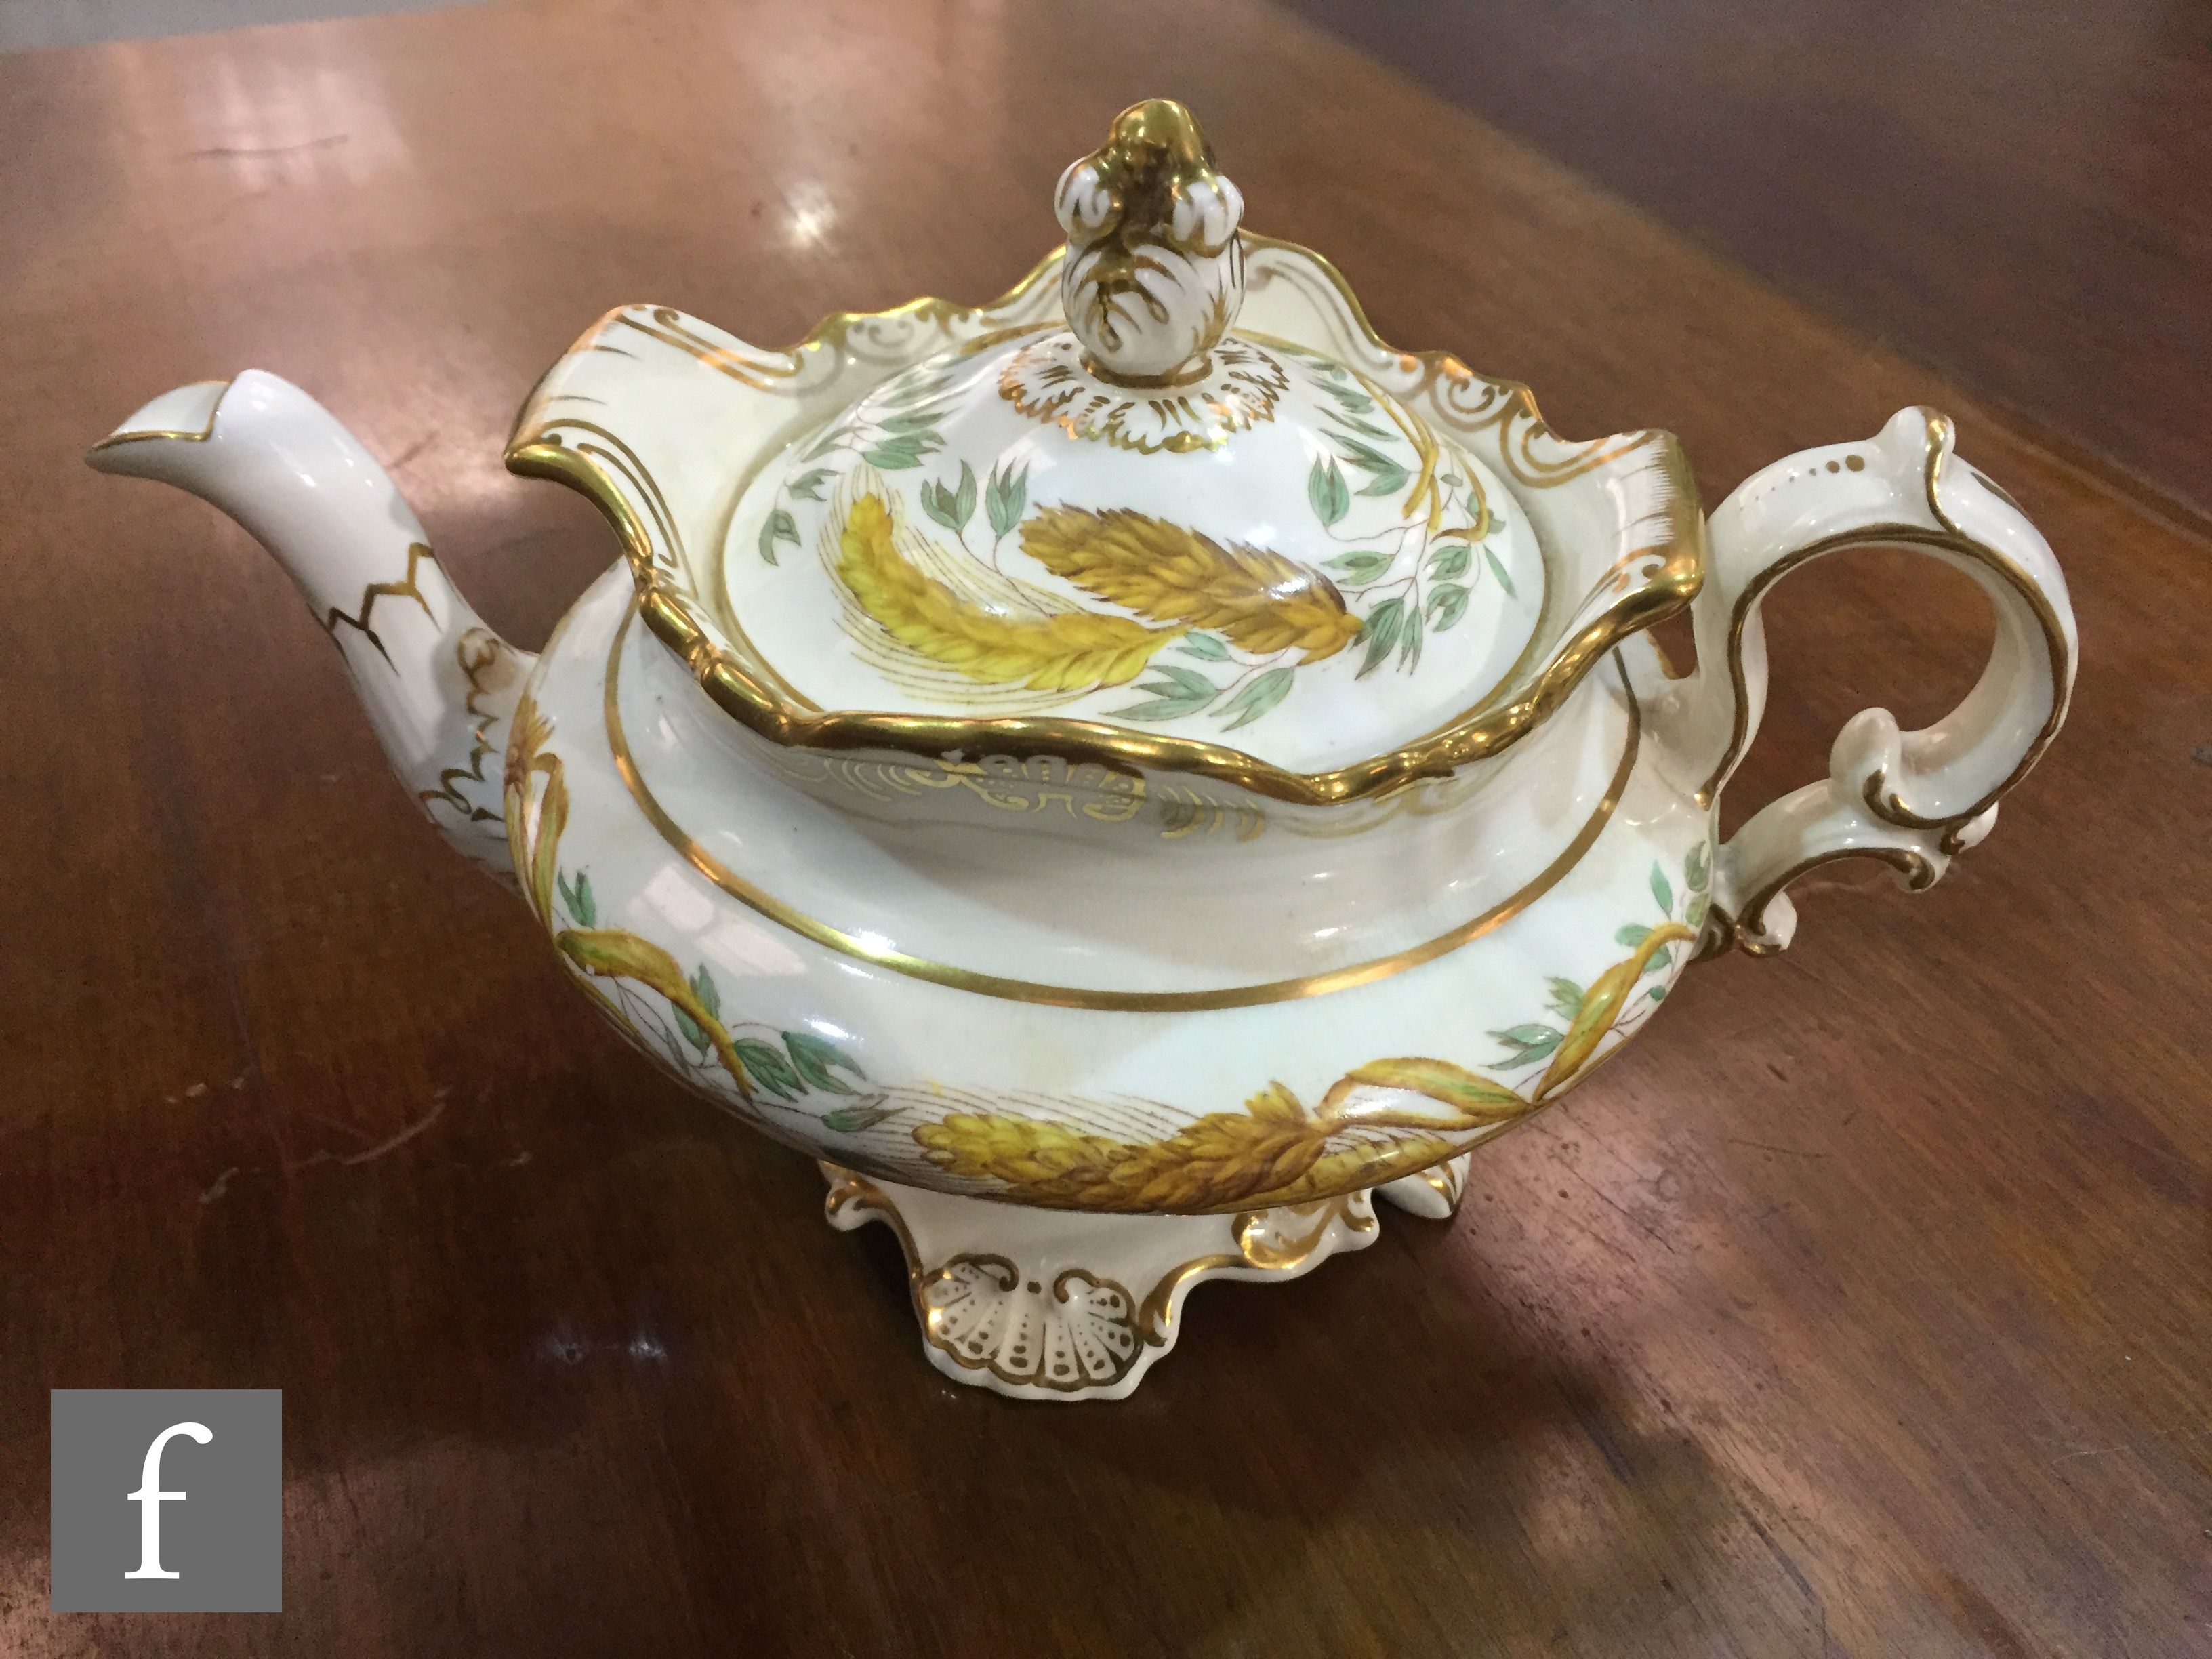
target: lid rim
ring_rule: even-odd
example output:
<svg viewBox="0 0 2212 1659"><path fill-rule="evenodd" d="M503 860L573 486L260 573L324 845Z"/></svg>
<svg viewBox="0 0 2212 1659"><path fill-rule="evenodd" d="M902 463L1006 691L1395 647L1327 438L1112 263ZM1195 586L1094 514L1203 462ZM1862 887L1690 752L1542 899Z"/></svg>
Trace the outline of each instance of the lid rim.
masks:
<svg viewBox="0 0 2212 1659"><path fill-rule="evenodd" d="M1145 733L1099 721L1059 715L981 718L799 708L762 681L718 641L654 557L650 537L619 483L598 462L562 444L549 422L534 421L546 386L543 380L520 410L504 459L509 471L562 483L589 498L617 532L636 586L639 610L651 633L683 660L715 704L761 738L787 748L823 751L892 750L934 758L1003 754L1020 760L1052 755L1073 767L1091 763L1123 774L1168 773L1202 777L1289 805L1329 807L1370 799L1423 778L1441 777L1503 751L1543 722L1621 641L1686 608L1703 585L1705 524L1686 460L1673 434L1653 429L1605 441L1608 459L1650 445L1674 492L1648 542L1622 553L1614 568L1658 558L1657 574L1604 608L1554 649L1514 702L1498 704L1496 687L1449 722L1392 750L1323 772L1299 772L1206 739ZM1250 251L1270 251L1310 264L1346 307L1346 319L1373 348L1454 383L1480 383L1499 422L1522 424L1522 441L1550 434L1526 386L1475 374L1448 352L1404 353L1376 335L1346 280L1324 257L1294 244L1240 231ZM1057 275L1066 251L1056 248L1002 297L975 308L924 297L882 313L835 313L785 355L794 361L815 348L836 348L853 329L894 317L969 318L1008 310ZM604 326L632 307L618 307L585 333L562 362L586 349Z"/></svg>

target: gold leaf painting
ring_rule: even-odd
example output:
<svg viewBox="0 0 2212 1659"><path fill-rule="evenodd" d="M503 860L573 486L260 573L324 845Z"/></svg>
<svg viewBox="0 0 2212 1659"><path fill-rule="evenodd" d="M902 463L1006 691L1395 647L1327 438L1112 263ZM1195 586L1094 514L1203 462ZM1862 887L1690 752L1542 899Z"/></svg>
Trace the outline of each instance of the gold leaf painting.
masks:
<svg viewBox="0 0 2212 1659"><path fill-rule="evenodd" d="M1294 1203L1385 1181L1435 1162L1457 1148L1448 1134L1510 1122L1535 1109L1536 1101L1444 1060L1405 1057L1370 1062L1340 1078L1310 1115L1287 1086L1277 1082L1247 1101L1244 1111L1208 1114L1166 1139L1132 1144L1048 1121L993 1114L955 1114L913 1131L929 1160L951 1175L1003 1182L1006 1197L1041 1206L1109 1212L1218 1211L1244 1205ZM1361 1104L1353 1097L1370 1086L1420 1094L1445 1109L1441 1115ZM1332 1139L1354 1129L1407 1131L1390 1140L1358 1139L1333 1148Z"/></svg>
<svg viewBox="0 0 2212 1659"><path fill-rule="evenodd" d="M896 545L890 512L880 496L865 493L854 500L839 536L837 573L869 617L903 644L934 663L987 684L1020 684L1037 690L1065 690L1125 684L1140 674L1156 651L1188 630L1182 627L1156 629L1125 617L1074 610L1019 616L993 611L969 601L909 562Z"/></svg>
<svg viewBox="0 0 2212 1659"><path fill-rule="evenodd" d="M1047 568L1085 590L1155 622L1216 630L1243 650L1263 656L1294 648L1302 652L1300 665L1318 662L1345 648L1360 630L1335 585L1320 572L1274 552L1246 546L1224 547L1206 536L1162 520L1120 507L1097 512L1064 507L1045 507L1021 526L1022 549Z"/></svg>
<svg viewBox="0 0 2212 1659"><path fill-rule="evenodd" d="M1136 615L1042 605L1026 611L979 603L923 568L901 549L891 507L874 492L856 495L836 531L836 573L864 614L909 653L980 684L1065 694L1124 684L1142 674L1157 652L1197 629L1214 629L1239 648L1262 656L1297 650L1302 666L1342 651L1360 631L1334 584L1316 569L1263 549L1227 548L1194 532L1133 512L1046 507L1021 529L1023 550L1084 592ZM1035 605L1042 592L1023 584L1023 596Z"/></svg>
<svg viewBox="0 0 2212 1659"><path fill-rule="evenodd" d="M1163 1139L1134 1143L1047 1121L993 1113L953 1113L912 1131L926 1158L949 1175L1001 1183L1000 1196L1039 1206L1109 1212L1197 1212L1297 1203L1383 1183L1466 1149L1468 1132L1502 1126L1527 1117L1589 1068L1602 1038L1619 1024L1632 993L1661 951L1697 938L1695 929L1671 921L1643 933L1631 956L1574 991L1577 1012L1540 1080L1525 1093L1447 1060L1419 1057L1387 1058L1359 1066L1337 1079L1310 1114L1286 1085L1276 1081L1246 1102L1243 1111L1210 1113ZM1419 1096L1443 1110L1414 1109L1361 1094L1366 1089Z"/></svg>

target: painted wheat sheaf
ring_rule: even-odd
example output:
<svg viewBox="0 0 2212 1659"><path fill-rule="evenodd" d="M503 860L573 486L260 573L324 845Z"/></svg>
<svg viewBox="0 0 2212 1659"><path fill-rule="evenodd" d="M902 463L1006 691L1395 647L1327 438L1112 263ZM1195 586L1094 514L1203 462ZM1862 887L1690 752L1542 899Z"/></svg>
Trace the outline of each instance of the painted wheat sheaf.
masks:
<svg viewBox="0 0 2212 1659"><path fill-rule="evenodd" d="M1423 1169L1468 1147L1469 1134L1518 1121L1538 1109L1589 1067L1655 956L1674 943L1694 943L1696 930L1672 921L1648 932L1632 954L1579 988L1576 1013L1543 1074L1526 1093L1447 1060L1420 1056L1373 1060L1340 1076L1311 1112L1279 1080L1247 1101L1243 1111L1208 1113L1164 1139L1135 1143L1044 1120L994 1113L954 1113L915 1128L913 1137L930 1162L951 1176L1000 1182L1000 1196L1042 1207L1107 1212L1202 1212L1304 1202L1376 1185ZM1413 1109L1374 1098L1376 1090L1419 1097L1430 1106Z"/></svg>
<svg viewBox="0 0 2212 1659"><path fill-rule="evenodd" d="M892 510L883 497L868 491L854 497L836 536L836 573L862 611L900 646L929 664L984 684L1063 694L1121 685L1139 678L1159 650L1197 629L1214 629L1241 649L1261 656L1297 650L1303 665L1342 651L1360 630L1336 587L1321 572L1265 550L1224 546L1194 532L1133 512L1046 507L1022 527L1022 549L1042 565L1085 592L1135 615L1041 604L1025 611L980 604L921 566L901 550ZM1023 596L1035 603L1042 592L1022 584Z"/></svg>
<svg viewBox="0 0 2212 1659"><path fill-rule="evenodd" d="M865 493L854 500L839 538L838 574L867 614L899 641L933 662L986 684L1019 684L1037 690L1066 690L1125 684L1142 672L1152 654L1187 629L1151 628L1127 618L1078 610L1015 615L976 605L912 563L896 547L890 512L880 496Z"/></svg>
<svg viewBox="0 0 2212 1659"><path fill-rule="evenodd" d="M1344 649L1361 629L1334 584L1319 571L1276 553L1247 546L1225 547L1199 532L1127 509L1097 511L1047 506L1021 526L1022 550L1042 566L1090 592L1154 622L1217 631L1243 650L1262 656L1297 648L1301 665L1318 662Z"/></svg>
<svg viewBox="0 0 2212 1659"><path fill-rule="evenodd" d="M1108 1212L1197 1212L1303 1201L1371 1185L1437 1162L1460 1148L1453 1136L1516 1121L1535 1109L1536 1101L1447 1061L1412 1057L1371 1061L1340 1079L1311 1112L1279 1081L1252 1097L1243 1112L1209 1113L1163 1141L1132 1144L1048 1121L993 1114L955 1114L913 1131L928 1159L951 1175L1003 1182L1006 1197L1036 1206ZM1371 1087L1425 1096L1438 1110L1408 1111L1376 1103L1360 1092ZM1386 1139L1339 1139L1352 1130L1398 1132Z"/></svg>

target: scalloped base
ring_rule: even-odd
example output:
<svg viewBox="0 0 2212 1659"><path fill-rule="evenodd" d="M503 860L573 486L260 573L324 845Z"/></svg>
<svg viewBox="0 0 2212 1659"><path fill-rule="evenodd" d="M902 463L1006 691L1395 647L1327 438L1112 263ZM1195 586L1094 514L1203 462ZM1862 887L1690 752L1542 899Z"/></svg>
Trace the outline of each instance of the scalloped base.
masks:
<svg viewBox="0 0 2212 1659"><path fill-rule="evenodd" d="M1178 1338L1182 1304L1194 1285L1213 1278L1267 1282L1297 1278L1340 1251L1363 1249L1376 1238L1379 1224L1367 1191L1321 1202L1226 1215L1113 1216L1041 1210L877 1182L824 1161L826 1218L842 1231L879 1220L892 1228L903 1248L926 1357L946 1377L1016 1398L1060 1401L1125 1399ZM1466 1155L1429 1171L1389 1183L1379 1194L1413 1214L1442 1220L1455 1212L1464 1186Z"/></svg>

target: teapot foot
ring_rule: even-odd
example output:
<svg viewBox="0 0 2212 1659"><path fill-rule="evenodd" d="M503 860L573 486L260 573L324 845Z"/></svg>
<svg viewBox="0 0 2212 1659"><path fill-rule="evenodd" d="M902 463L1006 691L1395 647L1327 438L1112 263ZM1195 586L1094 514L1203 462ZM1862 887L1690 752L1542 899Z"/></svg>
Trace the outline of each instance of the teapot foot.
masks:
<svg viewBox="0 0 2212 1659"><path fill-rule="evenodd" d="M1059 1401L1125 1399L1178 1338L1183 1300L1197 1284L1213 1278L1270 1282L1298 1277L1339 1251L1363 1249L1376 1238L1379 1225L1368 1193L1231 1215L1112 1215L1039 1209L909 1188L824 1163L826 1218L842 1231L880 1220L895 1231L903 1249L927 1358L946 1377L1015 1398ZM1414 1213L1449 1215L1442 1191L1414 1176L1425 1201L1383 1190Z"/></svg>
<svg viewBox="0 0 2212 1659"><path fill-rule="evenodd" d="M1412 1176L1399 1178L1374 1189L1375 1195L1385 1199L1410 1213L1426 1219L1448 1220L1456 1214L1464 1194L1467 1174L1473 1153L1464 1153Z"/></svg>

